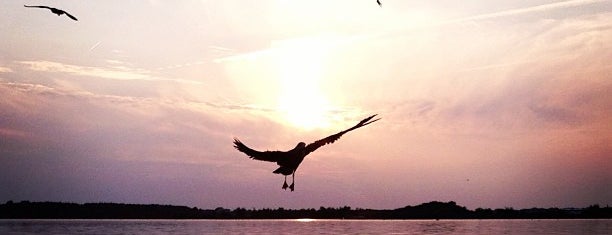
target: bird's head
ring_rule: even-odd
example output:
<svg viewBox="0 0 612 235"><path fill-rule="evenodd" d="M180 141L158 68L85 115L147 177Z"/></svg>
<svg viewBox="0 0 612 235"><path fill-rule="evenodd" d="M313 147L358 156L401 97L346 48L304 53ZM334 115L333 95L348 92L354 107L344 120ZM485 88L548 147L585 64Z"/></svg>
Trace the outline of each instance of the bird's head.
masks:
<svg viewBox="0 0 612 235"><path fill-rule="evenodd" d="M297 149L300 148L305 148L306 146L307 145L303 142L299 142L295 148Z"/></svg>

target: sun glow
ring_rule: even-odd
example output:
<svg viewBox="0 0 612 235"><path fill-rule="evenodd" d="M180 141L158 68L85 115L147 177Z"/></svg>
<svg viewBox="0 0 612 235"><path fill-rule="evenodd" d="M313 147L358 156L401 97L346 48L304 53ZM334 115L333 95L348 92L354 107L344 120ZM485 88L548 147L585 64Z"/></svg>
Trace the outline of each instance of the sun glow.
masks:
<svg viewBox="0 0 612 235"><path fill-rule="evenodd" d="M323 38L311 38L294 41L284 41L278 46L279 50L278 58L279 72L278 76L280 80L281 90L278 99L278 107L287 122L292 125L304 129L323 128L329 125L327 115L332 106L320 86L320 80L322 79L324 67L324 60L328 51L330 44L325 42Z"/></svg>
<svg viewBox="0 0 612 235"><path fill-rule="evenodd" d="M304 218L299 218L301 219L297 219L294 221L301 222L312 222L317 221L316 219Z"/></svg>

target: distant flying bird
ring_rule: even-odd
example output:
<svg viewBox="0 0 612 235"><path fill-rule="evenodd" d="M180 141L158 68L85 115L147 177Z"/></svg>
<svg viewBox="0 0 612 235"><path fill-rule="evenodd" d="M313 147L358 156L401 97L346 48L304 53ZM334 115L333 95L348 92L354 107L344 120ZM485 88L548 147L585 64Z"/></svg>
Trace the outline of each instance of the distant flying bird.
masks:
<svg viewBox="0 0 612 235"><path fill-rule="evenodd" d="M380 0L377 0L377 4L381 7L382 7L382 2L381 4Z"/></svg>
<svg viewBox="0 0 612 235"><path fill-rule="evenodd" d="M234 147L241 152L245 153L247 155L252 159L264 161L276 162L280 167L272 172L276 174L281 174L285 176L285 180L282 189L290 188L291 191L294 191L295 172L300 164L307 155L324 145L333 143L339 139L344 134L355 129L359 128L379 120L380 118L370 121L373 118L378 115L376 114L364 119L354 126L338 133L316 141L307 145L303 142L298 143L296 147L288 151L266 151L262 152L249 148L236 138L234 138ZM289 187L287 183L287 176L292 174L292 183Z"/></svg>
<svg viewBox="0 0 612 235"><path fill-rule="evenodd" d="M78 19L70 14L63 10L51 7L45 6L30 6L24 5L24 7L35 8L45 8L51 10L51 12L60 16L63 14L67 15L70 18L76 21L78 21Z"/></svg>

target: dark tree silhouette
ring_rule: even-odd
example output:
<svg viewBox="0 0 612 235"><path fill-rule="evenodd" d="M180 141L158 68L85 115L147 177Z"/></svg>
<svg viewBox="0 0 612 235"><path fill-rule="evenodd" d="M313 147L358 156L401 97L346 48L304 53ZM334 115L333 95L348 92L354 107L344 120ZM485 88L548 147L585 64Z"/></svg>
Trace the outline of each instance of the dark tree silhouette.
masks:
<svg viewBox="0 0 612 235"><path fill-rule="evenodd" d="M63 14L64 14L70 18L76 21L78 21L78 19L72 15L67 12L63 10L51 7L45 6L32 6L24 5L24 7L35 8L43 8L51 10L51 12L60 16Z"/></svg>
<svg viewBox="0 0 612 235"><path fill-rule="evenodd" d="M285 191L288 186L292 192L294 189L295 173L298 167L306 156L320 147L324 145L333 143L337 140L344 134L355 129L362 127L376 121L381 119L370 120L376 116L376 114L364 119L354 126L348 129L322 139L316 141L308 145L303 142L298 143L296 147L288 151L266 151L262 152L249 148L236 138L234 138L234 147L241 152L245 153L247 155L252 159L264 161L276 162L280 167L272 172L276 174L281 174L285 176L285 180L282 187ZM286 179L288 175L292 175L292 185L287 185Z"/></svg>
<svg viewBox="0 0 612 235"><path fill-rule="evenodd" d="M195 207L150 204L146 205L138 204L104 203L87 203L83 204L60 202L31 202L27 201L17 202L8 201L4 204L0 204L0 219L294 219L301 218L324 219L474 219L593 219L597 218L606 219L612 218L612 207L606 206L593 205L586 208L571 208L567 209L551 208L546 209L536 208L516 210L511 208L497 209L483 209L469 210L452 202L431 202L418 205L388 210L384 209L353 209L347 206L335 208L331 207L325 207L305 209L287 209L280 207L276 209L254 209L237 208L232 210L221 207L214 209L202 209Z"/></svg>

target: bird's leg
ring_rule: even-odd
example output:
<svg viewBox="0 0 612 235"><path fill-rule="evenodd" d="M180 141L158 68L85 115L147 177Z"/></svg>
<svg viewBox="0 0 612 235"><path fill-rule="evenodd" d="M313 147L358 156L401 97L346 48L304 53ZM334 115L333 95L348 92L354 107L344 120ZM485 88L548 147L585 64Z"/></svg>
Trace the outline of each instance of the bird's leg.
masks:
<svg viewBox="0 0 612 235"><path fill-rule="evenodd" d="M285 189L289 186L288 185L286 181L287 176L285 174L285 178L284 183L282 187L282 189L287 190Z"/></svg>
<svg viewBox="0 0 612 235"><path fill-rule="evenodd" d="M294 191L295 175L295 170L292 175L292 183L289 187L291 191Z"/></svg>

